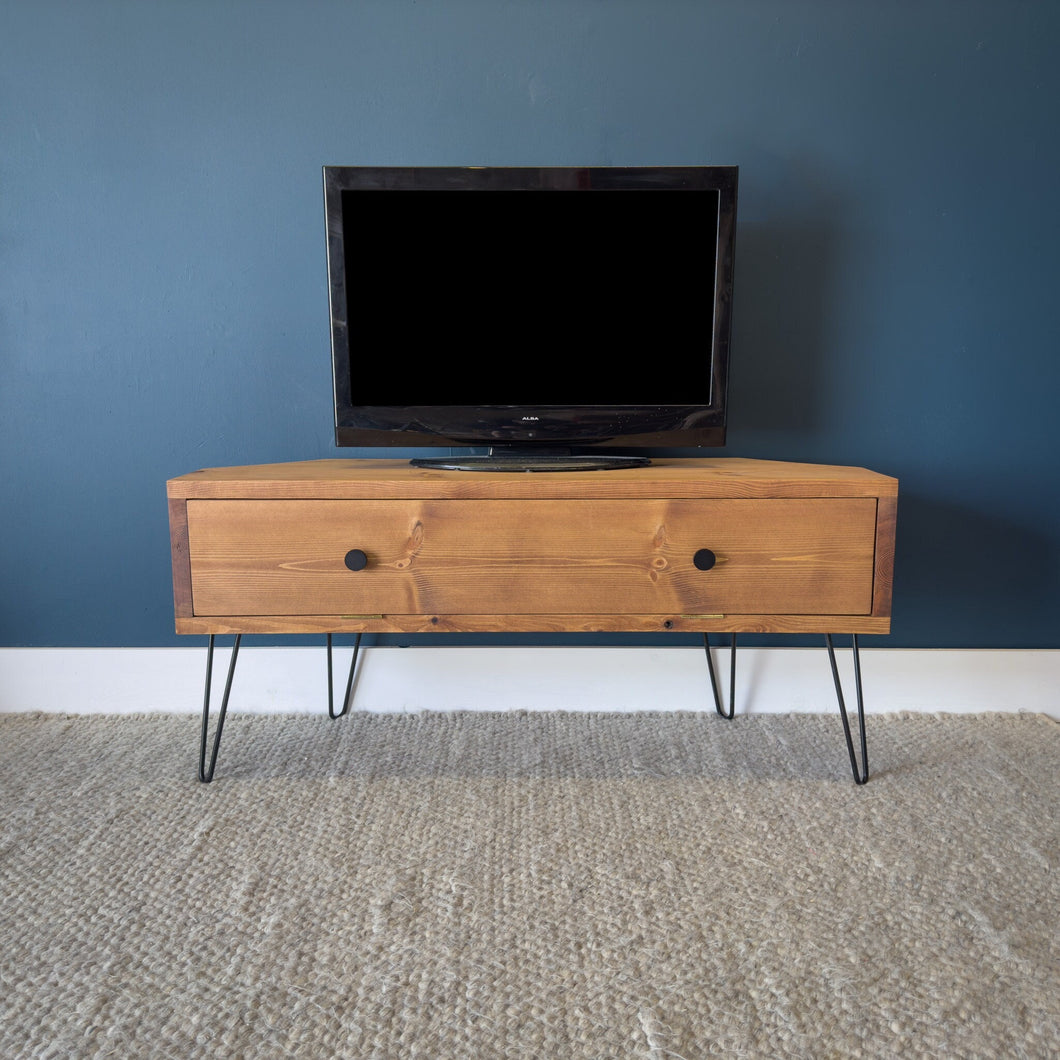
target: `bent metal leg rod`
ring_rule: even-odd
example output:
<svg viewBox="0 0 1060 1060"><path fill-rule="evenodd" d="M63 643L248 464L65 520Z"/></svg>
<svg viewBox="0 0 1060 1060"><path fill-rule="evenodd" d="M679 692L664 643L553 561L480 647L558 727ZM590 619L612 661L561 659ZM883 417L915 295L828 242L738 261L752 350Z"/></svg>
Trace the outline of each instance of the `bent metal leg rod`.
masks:
<svg viewBox="0 0 1060 1060"><path fill-rule="evenodd" d="M207 749L210 744L209 735L209 723L215 634L209 636L199 756L198 777L201 782L208 783L213 780L219 748L228 706L242 634L235 635L220 708L218 714L208 764L207 759ZM351 693L362 634L357 633L353 654L341 709L336 712L334 704L332 649L332 634L327 635L328 695L328 711L330 717L337 718L346 714L350 706Z"/></svg>
<svg viewBox="0 0 1060 1060"><path fill-rule="evenodd" d="M333 719L341 717L347 713L350 707L351 693L362 634L358 632L355 639L353 653L341 708L338 712L334 708L332 634L327 634L327 666L328 688L328 715Z"/></svg>
<svg viewBox="0 0 1060 1060"><path fill-rule="evenodd" d="M241 634L235 635L224 691L216 725L208 770L206 766L206 750L208 742L208 732L213 658L215 643L215 634L210 634L208 647L204 699L201 733L198 774L200 782L207 783L212 781L225 718L227 710L241 638Z"/></svg>
<svg viewBox="0 0 1060 1060"><path fill-rule="evenodd" d="M722 718L733 719L735 707L736 651L736 633L731 634L730 653L730 672L729 705L727 712L723 707L719 693L712 657L709 634L704 633L704 646L713 696L717 712Z"/></svg>
<svg viewBox="0 0 1060 1060"><path fill-rule="evenodd" d="M860 746L860 763L855 747L836 659L834 646L831 634L824 634L854 781L859 785L865 784L869 776L863 690L857 634L852 634L852 645L858 725L858 742ZM723 707L718 687L709 638L709 634L704 634L704 646L714 701L717 712L722 718L733 719L735 709L736 636L734 632L731 637L729 699L728 708Z"/></svg>
<svg viewBox="0 0 1060 1060"><path fill-rule="evenodd" d="M827 648L841 716L853 777L856 784L865 784L868 778L867 746L860 661L857 634L852 634L852 650L854 669L861 761L859 766L850 727L831 634L825 634Z"/></svg>

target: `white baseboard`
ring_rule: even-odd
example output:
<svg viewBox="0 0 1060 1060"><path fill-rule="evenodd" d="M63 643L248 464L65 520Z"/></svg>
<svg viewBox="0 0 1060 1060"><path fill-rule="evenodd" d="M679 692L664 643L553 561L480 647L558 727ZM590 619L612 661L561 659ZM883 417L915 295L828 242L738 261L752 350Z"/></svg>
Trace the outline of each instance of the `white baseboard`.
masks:
<svg viewBox="0 0 1060 1060"><path fill-rule="evenodd" d="M355 689L354 709L376 712L413 712L423 710L573 710L586 711L713 710L704 654L697 648L525 647L387 647L362 650ZM202 708L205 648L0 648L0 712L138 713L143 712L198 712ZM866 711L877 713L904 711L975 713L987 711L1043 713L1060 720L1060 650L871 649L861 648ZM826 652L815 648L748 648L738 651L737 713L819 712L835 710L835 694ZM325 711L328 704L324 647L245 647L240 651L230 710L259 713ZM228 650L218 650L214 666L214 705L219 704L226 673ZM335 648L335 684L341 697L350 655L347 647ZM728 649L714 651L722 696L728 697ZM850 704L854 704L846 638L838 653Z"/></svg>

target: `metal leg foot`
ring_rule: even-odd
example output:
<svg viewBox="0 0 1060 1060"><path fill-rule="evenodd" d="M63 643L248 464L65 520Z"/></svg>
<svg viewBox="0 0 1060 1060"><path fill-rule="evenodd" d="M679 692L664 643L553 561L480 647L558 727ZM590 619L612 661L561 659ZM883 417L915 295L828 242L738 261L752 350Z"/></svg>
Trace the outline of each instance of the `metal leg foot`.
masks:
<svg viewBox="0 0 1060 1060"><path fill-rule="evenodd" d="M736 633L731 634L730 653L730 673L729 706L727 711L723 708L719 692L712 658L709 634L704 633L704 646L713 696L717 712L722 718L733 719L735 708L736 651Z"/></svg>
<svg viewBox="0 0 1060 1060"><path fill-rule="evenodd" d="M328 715L333 719L341 717L347 713L350 707L351 693L362 634L357 632L354 644L354 648L341 709L336 712L334 708L333 673L332 634L328 633L327 638Z"/></svg>
<svg viewBox="0 0 1060 1060"><path fill-rule="evenodd" d="M215 635L211 634L209 638L206 672L198 773L199 780L205 784L212 781L232 684L241 638L240 634L235 635L223 697L217 720L208 770L206 764L213 657L215 642Z"/></svg>
<svg viewBox="0 0 1060 1060"><path fill-rule="evenodd" d="M860 661L857 634L852 634L852 650L855 680L860 748L860 766L855 751L835 655L831 634L825 634L827 648L841 716L853 777L856 784L865 784L868 778L867 746Z"/></svg>

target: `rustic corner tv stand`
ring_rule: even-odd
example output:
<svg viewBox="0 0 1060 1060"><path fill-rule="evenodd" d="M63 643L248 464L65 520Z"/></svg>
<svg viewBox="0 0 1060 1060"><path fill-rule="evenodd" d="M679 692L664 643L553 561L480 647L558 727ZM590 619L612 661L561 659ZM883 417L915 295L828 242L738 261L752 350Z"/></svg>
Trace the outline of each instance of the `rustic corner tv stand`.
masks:
<svg viewBox="0 0 1060 1060"><path fill-rule="evenodd" d="M342 703L336 711L332 689L331 634L398 633L447 632L587 632L702 633L717 713L732 717L737 633L824 633L854 779L860 785L869 777L857 635L889 632L898 481L865 469L733 458L657 459L648 467L595 472L475 473L417 468L402 460L341 459L201 470L167 482L177 633L209 635L199 766L200 781L212 780L241 635L248 634L325 633L331 717L348 711L357 650ZM849 723L831 637L851 633L857 699L859 762ZM207 765L214 635L235 634L229 670ZM732 634L729 706L723 709L711 657L710 632Z"/></svg>

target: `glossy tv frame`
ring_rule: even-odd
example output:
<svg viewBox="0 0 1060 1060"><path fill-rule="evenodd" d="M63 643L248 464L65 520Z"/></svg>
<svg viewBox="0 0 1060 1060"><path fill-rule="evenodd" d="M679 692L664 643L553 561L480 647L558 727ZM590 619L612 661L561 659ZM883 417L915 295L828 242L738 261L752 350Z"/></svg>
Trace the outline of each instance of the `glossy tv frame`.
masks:
<svg viewBox="0 0 1060 1060"><path fill-rule="evenodd" d="M648 462L644 449L724 446L732 306L738 172L737 166L539 167L324 166L323 170L336 446L470 450L467 455L415 457L413 463L478 470L575 470Z"/></svg>

